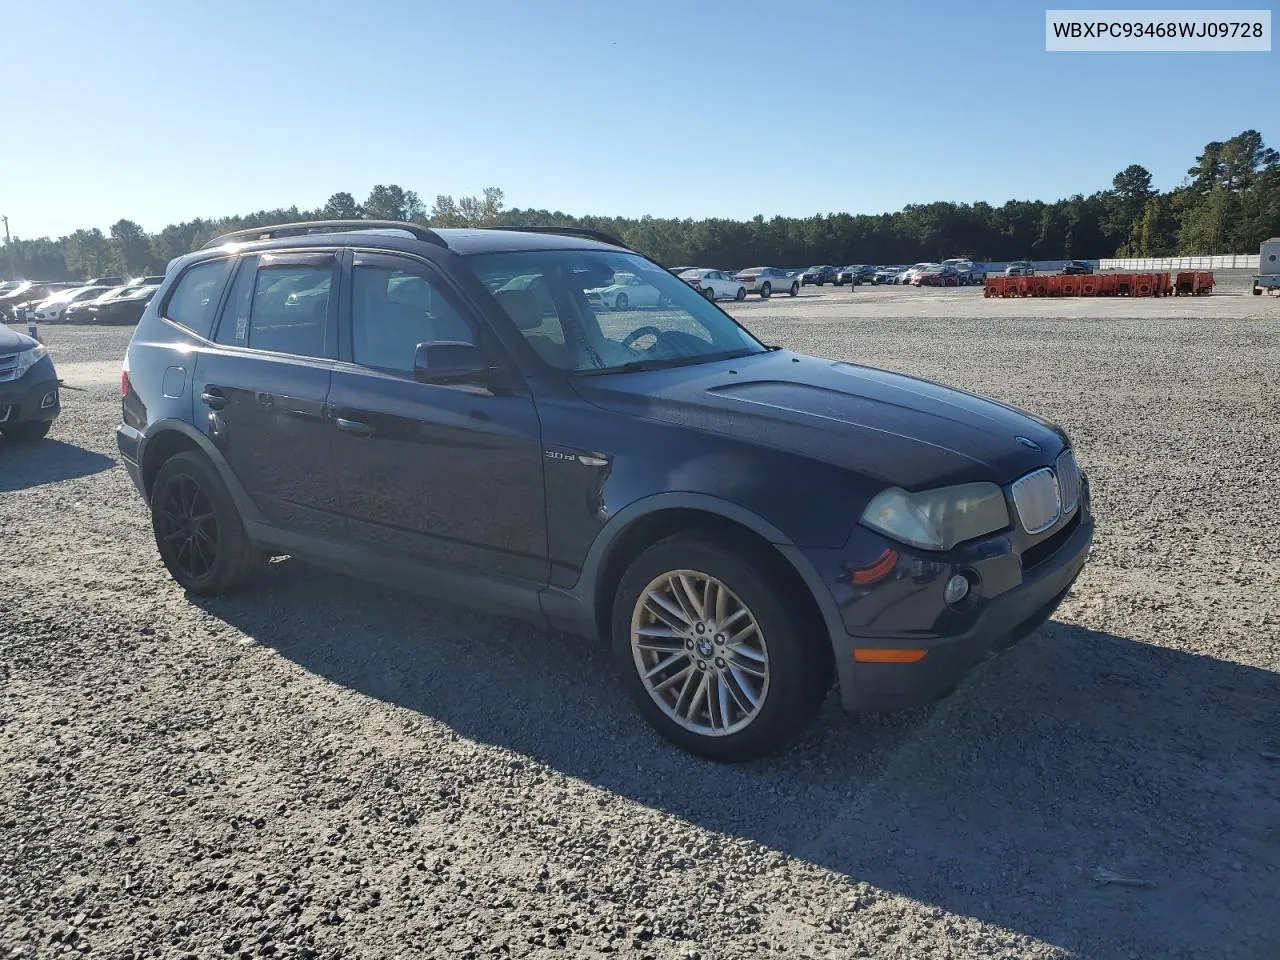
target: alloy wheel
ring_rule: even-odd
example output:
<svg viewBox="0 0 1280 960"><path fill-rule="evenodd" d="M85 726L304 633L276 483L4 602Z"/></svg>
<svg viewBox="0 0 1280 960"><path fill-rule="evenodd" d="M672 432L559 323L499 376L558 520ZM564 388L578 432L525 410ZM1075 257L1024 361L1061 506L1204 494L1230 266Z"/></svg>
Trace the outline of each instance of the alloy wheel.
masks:
<svg viewBox="0 0 1280 960"><path fill-rule="evenodd" d="M170 552L172 561L186 577L192 580L199 580L209 576L217 560L218 552L218 528L213 506L209 498L196 479L186 474L178 474L169 481L164 490L159 506L158 522L160 539Z"/></svg>
<svg viewBox="0 0 1280 960"><path fill-rule="evenodd" d="M757 717L768 696L770 679L768 647L756 618L736 594L716 578L693 570L674 570L655 577L641 593L632 614L631 646L634 665L650 697L669 718L687 731L704 736L724 736L742 730Z"/></svg>

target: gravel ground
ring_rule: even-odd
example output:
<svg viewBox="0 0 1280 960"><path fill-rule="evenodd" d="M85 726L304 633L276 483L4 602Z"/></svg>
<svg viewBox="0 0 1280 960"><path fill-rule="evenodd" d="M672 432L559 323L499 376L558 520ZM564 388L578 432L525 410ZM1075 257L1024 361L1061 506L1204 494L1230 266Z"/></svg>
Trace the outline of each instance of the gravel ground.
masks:
<svg viewBox="0 0 1280 960"><path fill-rule="evenodd" d="M988 302L976 291L826 290L731 308L764 339L805 351L863 361L979 390L1057 419L1073 434L1094 483L1099 532L1091 565L1053 622L932 708L881 718L846 718L831 698L810 733L784 756L742 767L719 767L684 756L654 736L622 700L603 651L587 643L278 561L250 593L213 602L186 597L162 572L141 502L114 456L118 370L129 329L47 327L43 332L69 389L51 439L31 447L0 446L0 796L0 956L202 957L603 956L702 957L1278 957L1280 948L1280 531L1271 520L1280 456L1280 302L1247 296L1225 281L1214 298L1150 301ZM1149 888L1098 884L1097 867L1153 883Z"/></svg>

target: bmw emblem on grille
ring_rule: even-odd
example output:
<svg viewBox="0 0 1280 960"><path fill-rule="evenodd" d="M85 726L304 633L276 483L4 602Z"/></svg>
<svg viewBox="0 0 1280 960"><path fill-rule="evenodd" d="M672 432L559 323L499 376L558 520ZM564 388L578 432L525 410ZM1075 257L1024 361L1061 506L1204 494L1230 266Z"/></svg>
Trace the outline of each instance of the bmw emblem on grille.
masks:
<svg viewBox="0 0 1280 960"><path fill-rule="evenodd" d="M1016 436L1015 441L1032 450L1038 451L1042 449L1038 443L1028 438L1021 436Z"/></svg>

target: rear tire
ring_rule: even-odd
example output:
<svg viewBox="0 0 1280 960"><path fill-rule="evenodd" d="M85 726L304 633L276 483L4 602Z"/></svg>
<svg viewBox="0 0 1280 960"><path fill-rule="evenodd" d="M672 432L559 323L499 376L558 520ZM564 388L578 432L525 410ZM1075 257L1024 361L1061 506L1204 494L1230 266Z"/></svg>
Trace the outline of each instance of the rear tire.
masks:
<svg viewBox="0 0 1280 960"><path fill-rule="evenodd" d="M750 545L725 544L705 534L687 533L662 540L645 550L627 569L617 591L612 614L612 645L619 677L642 715L663 737L692 753L718 761L735 762L758 758L782 747L810 722L831 686L831 657L821 631L804 614L804 606L791 596L771 563ZM711 609L696 609L704 600Z"/></svg>
<svg viewBox="0 0 1280 960"><path fill-rule="evenodd" d="M151 498L152 527L161 558L173 579L190 592L205 596L232 593L244 586L260 563L261 556L249 539L233 499L211 462L201 453L188 451L177 454L162 464L153 483Z"/></svg>
<svg viewBox="0 0 1280 960"><path fill-rule="evenodd" d="M771 284L767 282L760 287L760 296L762 299L766 299L770 298L772 291Z"/></svg>
<svg viewBox="0 0 1280 960"><path fill-rule="evenodd" d="M794 297L798 295L800 288L800 284L793 283L788 294L792 297Z"/></svg>
<svg viewBox="0 0 1280 960"><path fill-rule="evenodd" d="M14 442L34 442L44 438L49 432L52 426L52 421L38 421L36 422L19 423L0 428L0 433L8 440Z"/></svg>
<svg viewBox="0 0 1280 960"><path fill-rule="evenodd" d="M615 310L620 311L625 311L629 305L629 300L625 294L619 293L615 300Z"/></svg>
<svg viewBox="0 0 1280 960"><path fill-rule="evenodd" d="M708 286L703 292L704 297L710 302L714 302L716 298L713 287Z"/></svg>

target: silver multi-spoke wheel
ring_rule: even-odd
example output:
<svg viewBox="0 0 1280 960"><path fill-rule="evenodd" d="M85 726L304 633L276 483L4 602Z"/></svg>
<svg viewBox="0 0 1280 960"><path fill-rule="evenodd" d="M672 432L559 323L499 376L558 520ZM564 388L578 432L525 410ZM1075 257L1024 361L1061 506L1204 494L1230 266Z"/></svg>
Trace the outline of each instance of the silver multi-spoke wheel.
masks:
<svg viewBox="0 0 1280 960"><path fill-rule="evenodd" d="M694 570L673 570L654 578L641 593L634 607L631 624L631 649L635 666L648 693L663 712L684 729L703 736L722 736L742 730L756 718L769 693L770 674L768 648L761 628L748 607L720 580Z"/></svg>

